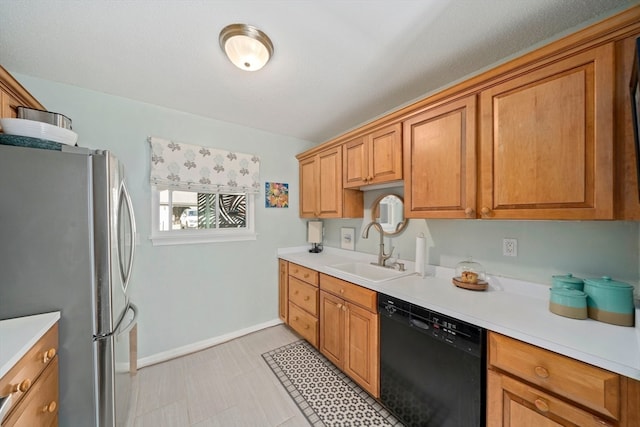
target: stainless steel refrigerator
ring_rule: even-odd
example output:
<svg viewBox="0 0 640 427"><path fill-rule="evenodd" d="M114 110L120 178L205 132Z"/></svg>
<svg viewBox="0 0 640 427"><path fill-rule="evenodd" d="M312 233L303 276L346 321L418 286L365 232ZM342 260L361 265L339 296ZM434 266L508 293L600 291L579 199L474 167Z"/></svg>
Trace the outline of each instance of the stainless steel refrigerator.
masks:
<svg viewBox="0 0 640 427"><path fill-rule="evenodd" d="M59 425L63 427L120 426L129 423L131 385L129 332L137 323L137 311L128 296L135 244L135 222L131 202L124 180L124 168L110 152L63 146L61 151L0 145L0 319L4 319L60 310L59 337L60 396L59 409Z"/></svg>

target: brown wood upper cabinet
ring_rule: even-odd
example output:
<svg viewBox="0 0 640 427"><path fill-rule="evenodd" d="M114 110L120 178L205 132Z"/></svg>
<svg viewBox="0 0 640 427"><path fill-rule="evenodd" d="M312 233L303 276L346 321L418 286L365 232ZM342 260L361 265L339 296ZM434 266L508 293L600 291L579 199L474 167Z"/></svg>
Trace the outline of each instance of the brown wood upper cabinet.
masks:
<svg viewBox="0 0 640 427"><path fill-rule="evenodd" d="M363 195L359 190L343 189L342 180L342 147L338 146L321 151L311 157L300 159L299 163L300 185L300 217L318 218L363 217Z"/></svg>
<svg viewBox="0 0 640 427"><path fill-rule="evenodd" d="M17 106L23 106L44 110L45 108L10 75L4 68L0 66L0 118L13 118L17 117Z"/></svg>
<svg viewBox="0 0 640 427"><path fill-rule="evenodd" d="M520 75L514 75L480 93L480 186L478 207L481 218L546 219L613 219L613 119L615 82L614 73L614 45L609 43L554 62Z"/></svg>
<svg viewBox="0 0 640 427"><path fill-rule="evenodd" d="M476 96L472 95L463 99L430 108L404 121L403 133L405 180L405 216L409 218L456 218L475 217L476 195Z"/></svg>
<svg viewBox="0 0 640 427"><path fill-rule="evenodd" d="M571 56L507 75L485 89L461 99L440 103L404 121L405 213L406 217L510 219L613 219L613 172L614 48L612 42Z"/></svg>
<svg viewBox="0 0 640 427"><path fill-rule="evenodd" d="M343 188L350 188L383 183L402 179L402 142L401 135L403 126L399 123L395 123L349 141L342 146L343 154Z"/></svg>

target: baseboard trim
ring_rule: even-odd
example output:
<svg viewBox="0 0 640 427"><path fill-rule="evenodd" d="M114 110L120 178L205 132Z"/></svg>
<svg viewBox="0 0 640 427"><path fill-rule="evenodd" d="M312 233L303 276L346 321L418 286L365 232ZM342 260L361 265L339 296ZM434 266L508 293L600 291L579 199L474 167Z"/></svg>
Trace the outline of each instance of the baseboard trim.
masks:
<svg viewBox="0 0 640 427"><path fill-rule="evenodd" d="M223 335L211 338L191 344L142 358L137 360L137 367L141 368L163 362L208 348L257 331L284 323L279 318L269 321Z"/></svg>

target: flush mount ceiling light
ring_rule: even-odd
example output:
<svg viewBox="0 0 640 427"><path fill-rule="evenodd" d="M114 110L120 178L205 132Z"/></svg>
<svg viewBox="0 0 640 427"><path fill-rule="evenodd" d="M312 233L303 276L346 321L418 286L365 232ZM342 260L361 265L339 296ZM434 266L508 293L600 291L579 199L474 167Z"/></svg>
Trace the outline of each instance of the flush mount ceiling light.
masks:
<svg viewBox="0 0 640 427"><path fill-rule="evenodd" d="M240 69L248 71L256 71L260 69L268 62L274 51L273 44L267 35L256 27L244 24L234 24L224 27L220 33L219 40L221 48L226 54L230 61Z"/></svg>

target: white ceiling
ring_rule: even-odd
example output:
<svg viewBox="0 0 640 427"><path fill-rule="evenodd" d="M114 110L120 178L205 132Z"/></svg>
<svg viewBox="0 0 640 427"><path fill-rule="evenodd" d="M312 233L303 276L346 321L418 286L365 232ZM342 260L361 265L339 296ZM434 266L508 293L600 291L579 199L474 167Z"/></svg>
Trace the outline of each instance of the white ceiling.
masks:
<svg viewBox="0 0 640 427"><path fill-rule="evenodd" d="M13 72L64 83L315 142L324 141L535 44L634 4L639 0L195 0L122 0L118 1L52 0L0 0L0 65ZM275 45L275 55L263 70L251 73L236 69L224 56L218 44L218 34L225 25L242 22L255 25L267 33Z"/></svg>

